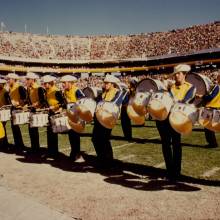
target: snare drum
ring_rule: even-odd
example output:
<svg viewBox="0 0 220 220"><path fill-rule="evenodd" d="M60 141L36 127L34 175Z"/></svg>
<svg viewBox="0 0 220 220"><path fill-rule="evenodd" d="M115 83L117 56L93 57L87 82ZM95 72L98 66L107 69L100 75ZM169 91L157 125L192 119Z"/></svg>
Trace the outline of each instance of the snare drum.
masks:
<svg viewBox="0 0 220 220"><path fill-rule="evenodd" d="M64 112L62 113L50 116L51 126L52 124L52 129L54 133L61 133L69 131L71 128L68 121L68 116L67 118L66 112Z"/></svg>
<svg viewBox="0 0 220 220"><path fill-rule="evenodd" d="M2 106L0 110L0 121L5 122L11 120L11 106Z"/></svg>
<svg viewBox="0 0 220 220"><path fill-rule="evenodd" d="M16 125L28 124L29 123L30 115L30 111L26 110L27 111L21 110L13 110L12 112L13 124Z"/></svg>
<svg viewBox="0 0 220 220"><path fill-rule="evenodd" d="M30 115L30 127L44 127L48 126L49 122L49 119L48 112L44 111L40 111L42 112L38 112L32 113Z"/></svg>
<svg viewBox="0 0 220 220"><path fill-rule="evenodd" d="M191 133L193 127L195 123L198 119L199 114L197 108L194 106L196 105L190 104L176 103L173 107L171 111L171 113L169 117L169 121L173 129L177 132L181 134L187 134Z"/></svg>
<svg viewBox="0 0 220 220"><path fill-rule="evenodd" d="M115 126L120 114L120 108L116 104L112 102L108 102L102 101L97 104L96 113L97 120L106 128L111 129Z"/></svg>
<svg viewBox="0 0 220 220"><path fill-rule="evenodd" d="M157 120L162 121L166 119L167 118L171 108L172 107L174 103L173 99L169 93L167 92L157 92L152 95L148 105L147 109L152 118Z"/></svg>

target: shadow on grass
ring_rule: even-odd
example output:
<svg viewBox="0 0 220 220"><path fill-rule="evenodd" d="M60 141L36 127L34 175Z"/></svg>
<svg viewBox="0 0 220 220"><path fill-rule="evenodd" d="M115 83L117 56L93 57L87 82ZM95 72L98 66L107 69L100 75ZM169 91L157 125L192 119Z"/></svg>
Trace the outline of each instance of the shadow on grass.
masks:
<svg viewBox="0 0 220 220"><path fill-rule="evenodd" d="M160 139L154 138L156 139L146 138L134 138L130 139L129 142L133 142L132 143L134 142L142 144L151 143L155 143L159 144L161 143ZM111 140L116 140L128 141L125 137L121 136L113 135L111 135Z"/></svg>
<svg viewBox="0 0 220 220"><path fill-rule="evenodd" d="M109 167L109 164L99 164L96 156L85 154L87 153L82 152L82 157L84 158L84 162L79 162L81 163L71 161L67 156L61 153L54 159L42 158L41 155L36 155L28 154L24 155L24 158L17 158L18 161L25 163L45 163L68 172L79 172L84 173L89 172L94 173L98 173L104 176L104 181L110 184L114 184L119 185L130 188L135 190L150 191L157 191L166 189L166 190L191 192L192 191L198 191L202 189L198 185L213 186L220 186L220 181L216 180L212 180L202 179L186 176L181 176L180 181L170 181L166 179L166 171L163 169L150 166L137 164L115 160Z"/></svg>

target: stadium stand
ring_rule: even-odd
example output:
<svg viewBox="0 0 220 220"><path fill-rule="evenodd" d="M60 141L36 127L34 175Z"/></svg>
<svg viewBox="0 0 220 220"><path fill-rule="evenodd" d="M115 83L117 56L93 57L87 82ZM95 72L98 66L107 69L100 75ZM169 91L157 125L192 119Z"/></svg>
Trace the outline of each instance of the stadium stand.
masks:
<svg viewBox="0 0 220 220"><path fill-rule="evenodd" d="M164 32L147 33L130 35L118 36L75 36L44 35L40 35L28 33L0 32L0 55L6 57L29 58L56 60L73 60L77 61L94 60L123 59L138 58L167 55L168 54L180 54L182 55L206 49L216 48L220 48L220 22L216 22L208 24L193 26L188 28L175 30Z"/></svg>

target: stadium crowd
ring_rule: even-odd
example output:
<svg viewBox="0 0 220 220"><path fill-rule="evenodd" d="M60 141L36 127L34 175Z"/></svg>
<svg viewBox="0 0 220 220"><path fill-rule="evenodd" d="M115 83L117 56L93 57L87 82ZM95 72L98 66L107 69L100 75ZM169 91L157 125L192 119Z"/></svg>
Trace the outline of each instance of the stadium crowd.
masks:
<svg viewBox="0 0 220 220"><path fill-rule="evenodd" d="M76 84L81 89L82 89L88 86L89 87L97 87L102 88L103 84L103 78L105 77L95 76L90 76L87 78L79 78ZM218 75L220 73L220 69L212 69L214 70L209 69L207 70L201 70L196 73L198 73L208 77L213 83L215 83ZM136 75L136 77L138 80L139 81L148 77L158 80L163 81L164 78L167 78L168 74L142 74L140 75ZM126 84L127 85L129 85L129 81L130 82L132 77L134 77L134 74L130 74L126 75L122 75L119 77L120 81Z"/></svg>
<svg viewBox="0 0 220 220"><path fill-rule="evenodd" d="M36 58L41 59L75 60L96 60L117 59L136 58L156 56L171 54L185 54L207 49L220 47L220 22L216 22L213 23L202 25L193 26L188 28L175 30L164 32L146 33L130 35L113 36L109 35L103 36L77 36L45 35L40 35L28 33L4 32L0 32L0 55L7 57Z"/></svg>

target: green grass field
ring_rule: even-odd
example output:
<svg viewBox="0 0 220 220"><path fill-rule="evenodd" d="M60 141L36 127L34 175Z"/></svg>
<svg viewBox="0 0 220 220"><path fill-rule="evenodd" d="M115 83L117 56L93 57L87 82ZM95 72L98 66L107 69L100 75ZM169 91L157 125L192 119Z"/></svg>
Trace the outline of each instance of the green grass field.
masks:
<svg viewBox="0 0 220 220"><path fill-rule="evenodd" d="M154 121L146 121L144 127L133 126L133 135L134 141L130 142L123 140L123 133L120 124L116 125L112 132L112 137L111 141L113 148L115 158L125 162L163 169L165 168L161 148L160 138ZM206 143L203 128L199 127L193 131L191 135L182 137L183 150L182 167L182 174L192 177L214 180L220 180L220 147L216 148L205 148ZM93 125L87 125L86 129L81 140L81 150L89 154L95 154L91 140L91 136ZM67 135L63 134L59 136L59 151L69 156L70 148ZM22 125L21 128L24 142L27 147L30 147L30 141L27 128L27 125ZM46 128L40 128L40 142L42 147L46 147ZM13 144L13 139L10 127L10 123L7 123L7 131L9 142ZM220 133L216 133L218 143L220 144Z"/></svg>

